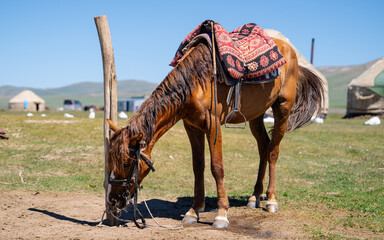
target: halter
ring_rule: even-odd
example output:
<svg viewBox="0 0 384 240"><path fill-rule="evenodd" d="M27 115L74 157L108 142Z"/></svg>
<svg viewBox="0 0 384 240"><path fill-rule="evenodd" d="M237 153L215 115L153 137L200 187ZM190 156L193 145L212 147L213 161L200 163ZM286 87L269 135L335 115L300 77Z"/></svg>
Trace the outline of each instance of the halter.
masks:
<svg viewBox="0 0 384 240"><path fill-rule="evenodd" d="M154 173L155 169L151 160L145 154L141 152L141 143L139 143L136 149L128 148L129 154L134 156L136 160L133 167L132 167L128 176L126 179L121 179L117 180L108 178L108 183L114 186L120 186L125 187L125 191L122 195L126 200L126 202L130 202L131 199L129 190L132 185L131 182L134 178L134 194L133 199L134 197L133 206L133 219L136 226L141 229L145 228L147 226L144 218L140 212L137 207L137 192L140 187L137 182L140 159L142 159ZM137 221L136 213L138 214L141 220L142 224L140 225Z"/></svg>

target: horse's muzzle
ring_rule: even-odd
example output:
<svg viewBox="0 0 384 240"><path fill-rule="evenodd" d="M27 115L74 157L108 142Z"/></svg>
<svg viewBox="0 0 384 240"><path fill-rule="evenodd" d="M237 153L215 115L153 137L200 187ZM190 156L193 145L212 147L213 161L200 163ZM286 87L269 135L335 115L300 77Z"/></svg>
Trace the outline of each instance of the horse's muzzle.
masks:
<svg viewBox="0 0 384 240"><path fill-rule="evenodd" d="M126 204L126 199L122 197L117 198L113 198L113 196L108 202L109 208L114 210L115 209L121 209L125 208Z"/></svg>

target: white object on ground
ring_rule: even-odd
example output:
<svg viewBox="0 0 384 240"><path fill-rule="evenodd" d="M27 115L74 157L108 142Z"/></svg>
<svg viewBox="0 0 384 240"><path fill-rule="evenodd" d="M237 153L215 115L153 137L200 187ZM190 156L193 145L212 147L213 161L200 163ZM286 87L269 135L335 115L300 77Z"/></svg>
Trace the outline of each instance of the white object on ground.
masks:
<svg viewBox="0 0 384 240"><path fill-rule="evenodd" d="M118 116L119 118L123 119L127 119L128 117L126 113L122 111L121 111Z"/></svg>
<svg viewBox="0 0 384 240"><path fill-rule="evenodd" d="M95 112L94 111L90 111L89 118L91 119L95 119Z"/></svg>
<svg viewBox="0 0 384 240"><path fill-rule="evenodd" d="M31 113L27 113L27 117L32 117L34 115Z"/></svg>
<svg viewBox="0 0 384 240"><path fill-rule="evenodd" d="M266 117L262 120L266 123L274 123L274 118L269 116L267 117Z"/></svg>
<svg viewBox="0 0 384 240"><path fill-rule="evenodd" d="M41 117L46 117L46 114L41 114Z"/></svg>
<svg viewBox="0 0 384 240"><path fill-rule="evenodd" d="M69 118L74 118L74 116L70 114L66 113L64 113L64 117Z"/></svg>
<svg viewBox="0 0 384 240"><path fill-rule="evenodd" d="M311 120L312 124L313 123L323 124L324 122L325 121L321 118L317 117L312 117Z"/></svg>
<svg viewBox="0 0 384 240"><path fill-rule="evenodd" d="M381 121L379 117L376 116L371 118L365 122L363 123L366 125L380 125L381 123Z"/></svg>

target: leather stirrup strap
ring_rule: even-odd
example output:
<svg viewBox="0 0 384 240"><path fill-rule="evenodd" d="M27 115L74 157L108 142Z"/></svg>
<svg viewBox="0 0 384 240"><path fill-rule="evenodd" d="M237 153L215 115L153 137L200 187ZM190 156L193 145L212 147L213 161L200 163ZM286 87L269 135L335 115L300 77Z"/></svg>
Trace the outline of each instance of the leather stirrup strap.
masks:
<svg viewBox="0 0 384 240"><path fill-rule="evenodd" d="M217 73L216 62L216 51L215 47L214 30L214 22L212 21L210 21L211 27L211 31L212 37L211 35L212 41L212 52L213 70L212 75L213 79L214 89L214 96L215 114L215 134L214 145L216 144L217 140L218 132L217 113L217 82L216 77Z"/></svg>
<svg viewBox="0 0 384 240"><path fill-rule="evenodd" d="M243 83L243 79L237 80L238 79L233 80L233 81L227 97L227 104L229 105L231 99L233 94L233 91L235 91L234 100L232 107L232 109L225 119L225 127L228 128L238 128L245 129L246 127L246 118L241 112L239 106L239 101L241 89ZM238 113L243 117L244 121L244 125L242 126L233 126L227 125L227 121L228 122L232 119L236 112L237 113Z"/></svg>

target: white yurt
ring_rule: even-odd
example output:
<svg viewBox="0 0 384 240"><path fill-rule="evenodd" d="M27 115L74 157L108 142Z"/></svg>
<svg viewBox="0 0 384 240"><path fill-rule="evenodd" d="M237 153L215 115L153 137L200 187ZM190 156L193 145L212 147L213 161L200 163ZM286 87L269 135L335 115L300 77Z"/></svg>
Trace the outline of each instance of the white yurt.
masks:
<svg viewBox="0 0 384 240"><path fill-rule="evenodd" d="M40 112L45 110L45 101L40 97L33 92L29 90L24 90L9 100L9 110L18 111L39 112Z"/></svg>
<svg viewBox="0 0 384 240"><path fill-rule="evenodd" d="M372 115L379 115L384 114L384 57L375 62L372 66L356 78L351 81L348 86L347 103L347 110L346 117L350 117L367 114Z"/></svg>

